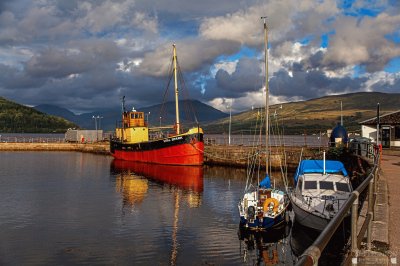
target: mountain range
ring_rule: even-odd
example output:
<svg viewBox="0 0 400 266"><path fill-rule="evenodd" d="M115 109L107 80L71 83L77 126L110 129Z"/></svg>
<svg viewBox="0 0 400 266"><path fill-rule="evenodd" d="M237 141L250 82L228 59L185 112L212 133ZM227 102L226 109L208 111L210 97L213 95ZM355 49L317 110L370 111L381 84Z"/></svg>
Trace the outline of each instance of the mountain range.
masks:
<svg viewBox="0 0 400 266"><path fill-rule="evenodd" d="M361 132L361 127L359 123L370 118L376 117L377 113L377 103L380 103L381 115L391 112L400 110L400 93L361 92L355 93L328 96L304 101L284 103L270 106L271 127L277 124L279 124L282 131L286 134L313 134L327 131L332 128L343 119L343 124L349 132ZM232 134L248 133L255 130L256 126L256 122L265 111L265 108L256 108L232 116L231 129ZM228 132L229 118L217 120L202 126L206 133L215 133Z"/></svg>
<svg viewBox="0 0 400 266"><path fill-rule="evenodd" d="M97 123L98 128L106 131L110 131L114 130L116 125L121 119L121 109L99 110L94 112L79 114L75 114L67 109L52 105L42 104L34 107L34 109L47 114L62 117L76 124L81 128L90 129L95 129ZM229 115L214 108L197 100L184 100L179 101L180 111L180 122L185 125L194 124L196 120L201 124L215 120L221 119ZM138 109L140 111L145 113L145 119L149 121L150 126L159 126L172 125L175 121L175 102L167 102L164 104L159 104Z"/></svg>
<svg viewBox="0 0 400 266"><path fill-rule="evenodd" d="M278 124L284 134L312 134L322 132L332 128L343 119L344 126L351 132L360 131L360 122L376 116L377 103L380 103L381 115L391 112L400 110L400 93L361 92L348 94L327 96L304 101L284 103L270 106L271 125ZM69 128L96 129L95 121L98 128L107 131L113 131L117 122L121 120L121 110L118 108L110 110L98 110L90 113L76 114L67 109L52 105L42 104L32 108L18 104L0 97L0 132L41 132L64 132ZM229 125L229 115L197 100L180 101L180 115L182 125L189 124L189 121L197 121L207 134L217 133L228 133ZM256 129L256 124L260 124L260 119L264 113L263 106L236 114L232 114L231 123L231 134L248 134ZM160 104L142 108L137 111L143 111L151 127L171 125L175 122L175 102L168 102L163 105Z"/></svg>

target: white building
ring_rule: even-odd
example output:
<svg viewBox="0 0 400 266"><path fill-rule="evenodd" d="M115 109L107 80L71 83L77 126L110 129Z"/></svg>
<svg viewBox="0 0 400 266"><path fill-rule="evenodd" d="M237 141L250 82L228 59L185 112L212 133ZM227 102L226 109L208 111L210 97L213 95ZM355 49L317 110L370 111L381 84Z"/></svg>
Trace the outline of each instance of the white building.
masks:
<svg viewBox="0 0 400 266"><path fill-rule="evenodd" d="M395 112L390 113L380 116L380 127L379 138L380 142L384 148L396 147L400 147L400 110ZM360 122L361 126L362 136L370 139L374 142L376 142L377 130L377 118L375 117L370 119Z"/></svg>

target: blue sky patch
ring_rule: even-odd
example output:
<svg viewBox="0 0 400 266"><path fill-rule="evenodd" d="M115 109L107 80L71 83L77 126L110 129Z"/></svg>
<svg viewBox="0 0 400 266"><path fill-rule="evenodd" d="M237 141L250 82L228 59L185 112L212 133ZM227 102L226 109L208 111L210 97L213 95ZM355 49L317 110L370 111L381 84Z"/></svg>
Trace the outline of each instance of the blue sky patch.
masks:
<svg viewBox="0 0 400 266"><path fill-rule="evenodd" d="M222 55L216 58L216 60L217 62L222 61L229 61L231 62L236 61L244 57L256 57L258 53L257 54L257 50L250 48L246 46L242 46L240 51L238 53L231 55Z"/></svg>
<svg viewBox="0 0 400 266"><path fill-rule="evenodd" d="M355 65L353 68L353 76L351 77L355 78L359 78L357 77L364 75L366 72L365 67L360 65Z"/></svg>
<svg viewBox="0 0 400 266"><path fill-rule="evenodd" d="M389 73L395 73L400 72L400 57L396 57L389 61L389 63L385 66L384 70Z"/></svg>

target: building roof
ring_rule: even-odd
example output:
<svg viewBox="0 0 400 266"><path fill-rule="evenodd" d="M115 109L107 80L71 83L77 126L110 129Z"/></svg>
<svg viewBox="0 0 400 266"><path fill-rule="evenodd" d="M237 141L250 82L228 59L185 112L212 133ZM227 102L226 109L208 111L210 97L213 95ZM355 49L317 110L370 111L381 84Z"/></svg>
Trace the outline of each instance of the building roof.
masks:
<svg viewBox="0 0 400 266"><path fill-rule="evenodd" d="M380 116L380 124L393 125L400 125L400 110L398 111L397 111L383 115ZM364 125L376 125L377 123L377 117L376 117L363 121L359 122L359 124Z"/></svg>

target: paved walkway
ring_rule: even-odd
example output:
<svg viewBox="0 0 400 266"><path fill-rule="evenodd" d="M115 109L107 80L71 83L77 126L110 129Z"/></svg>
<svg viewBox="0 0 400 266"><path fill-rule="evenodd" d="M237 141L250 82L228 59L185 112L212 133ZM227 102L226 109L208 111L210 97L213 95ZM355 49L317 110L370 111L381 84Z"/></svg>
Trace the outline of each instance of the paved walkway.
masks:
<svg viewBox="0 0 400 266"><path fill-rule="evenodd" d="M397 263L400 264L400 152L387 152L386 153L384 149L381 161L381 169L382 173L381 177L386 181L388 189L389 203L389 245L391 257L397 257Z"/></svg>

